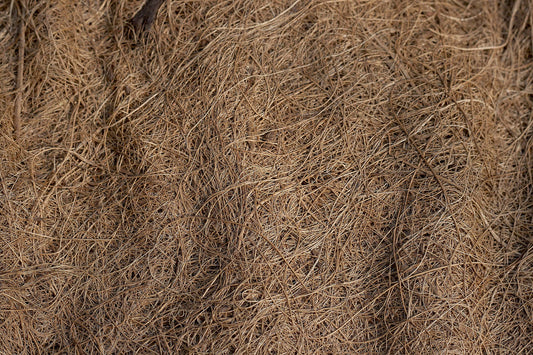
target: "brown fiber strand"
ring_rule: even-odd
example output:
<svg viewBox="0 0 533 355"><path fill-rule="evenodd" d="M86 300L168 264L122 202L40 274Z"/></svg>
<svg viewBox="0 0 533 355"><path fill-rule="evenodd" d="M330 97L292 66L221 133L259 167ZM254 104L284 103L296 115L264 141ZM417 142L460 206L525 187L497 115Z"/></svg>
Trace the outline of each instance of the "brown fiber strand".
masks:
<svg viewBox="0 0 533 355"><path fill-rule="evenodd" d="M15 137L18 138L20 137L21 122L21 115L23 100L23 91L24 69L25 38L25 25L22 8L19 3L17 7L19 14L20 22L19 33L18 54L17 77L16 101L15 104L15 113L13 117L13 124Z"/></svg>

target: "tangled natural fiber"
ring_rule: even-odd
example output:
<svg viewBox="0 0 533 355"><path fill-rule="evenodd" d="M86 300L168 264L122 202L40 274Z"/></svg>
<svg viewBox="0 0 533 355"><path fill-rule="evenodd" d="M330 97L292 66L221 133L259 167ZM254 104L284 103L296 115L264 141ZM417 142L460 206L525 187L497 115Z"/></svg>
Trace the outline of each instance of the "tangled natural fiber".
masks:
<svg viewBox="0 0 533 355"><path fill-rule="evenodd" d="M533 9L528 1L300 0L168 0L149 34L136 44L124 36L124 26L143 1L117 0L11 0L0 3L0 347L0 354L103 354L200 353L205 354L504 353L533 353L532 45Z"/></svg>

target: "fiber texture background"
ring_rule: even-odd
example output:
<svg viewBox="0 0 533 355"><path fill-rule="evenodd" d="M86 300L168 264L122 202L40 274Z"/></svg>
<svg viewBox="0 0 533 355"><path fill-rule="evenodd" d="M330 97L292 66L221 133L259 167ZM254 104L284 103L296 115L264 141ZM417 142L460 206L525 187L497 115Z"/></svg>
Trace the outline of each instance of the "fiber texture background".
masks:
<svg viewBox="0 0 533 355"><path fill-rule="evenodd" d="M532 5L529 1L299 0L173 0L165 2L151 31L136 43L124 35L127 22L142 4L139 0L7 0L0 4L0 352L7 354L156 354L163 353L234 354L335 354L366 353L445 354L533 353L533 136Z"/></svg>

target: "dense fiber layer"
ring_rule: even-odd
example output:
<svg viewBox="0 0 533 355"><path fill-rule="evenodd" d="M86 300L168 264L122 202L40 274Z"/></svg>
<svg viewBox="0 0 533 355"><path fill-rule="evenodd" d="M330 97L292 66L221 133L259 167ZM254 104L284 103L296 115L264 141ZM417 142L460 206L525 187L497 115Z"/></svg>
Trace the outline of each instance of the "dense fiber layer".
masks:
<svg viewBox="0 0 533 355"><path fill-rule="evenodd" d="M533 9L528 1L496 1L334 0L238 0L166 1L149 35L135 46L124 35L124 24L142 4L135 0L12 0L0 5L0 353L22 354L51 353L278 353L529 353L533 351L532 46Z"/></svg>

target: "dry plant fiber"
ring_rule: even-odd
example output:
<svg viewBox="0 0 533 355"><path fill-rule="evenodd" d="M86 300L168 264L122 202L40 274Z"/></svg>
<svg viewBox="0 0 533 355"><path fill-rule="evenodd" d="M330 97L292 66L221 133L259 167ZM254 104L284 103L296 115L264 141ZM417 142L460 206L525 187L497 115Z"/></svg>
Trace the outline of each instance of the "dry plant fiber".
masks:
<svg viewBox="0 0 533 355"><path fill-rule="evenodd" d="M533 354L533 217L532 54L533 6L530 1L300 0L166 0L150 32L135 45L124 36L125 22L142 6L142 0L5 0L0 9L0 354Z"/></svg>

